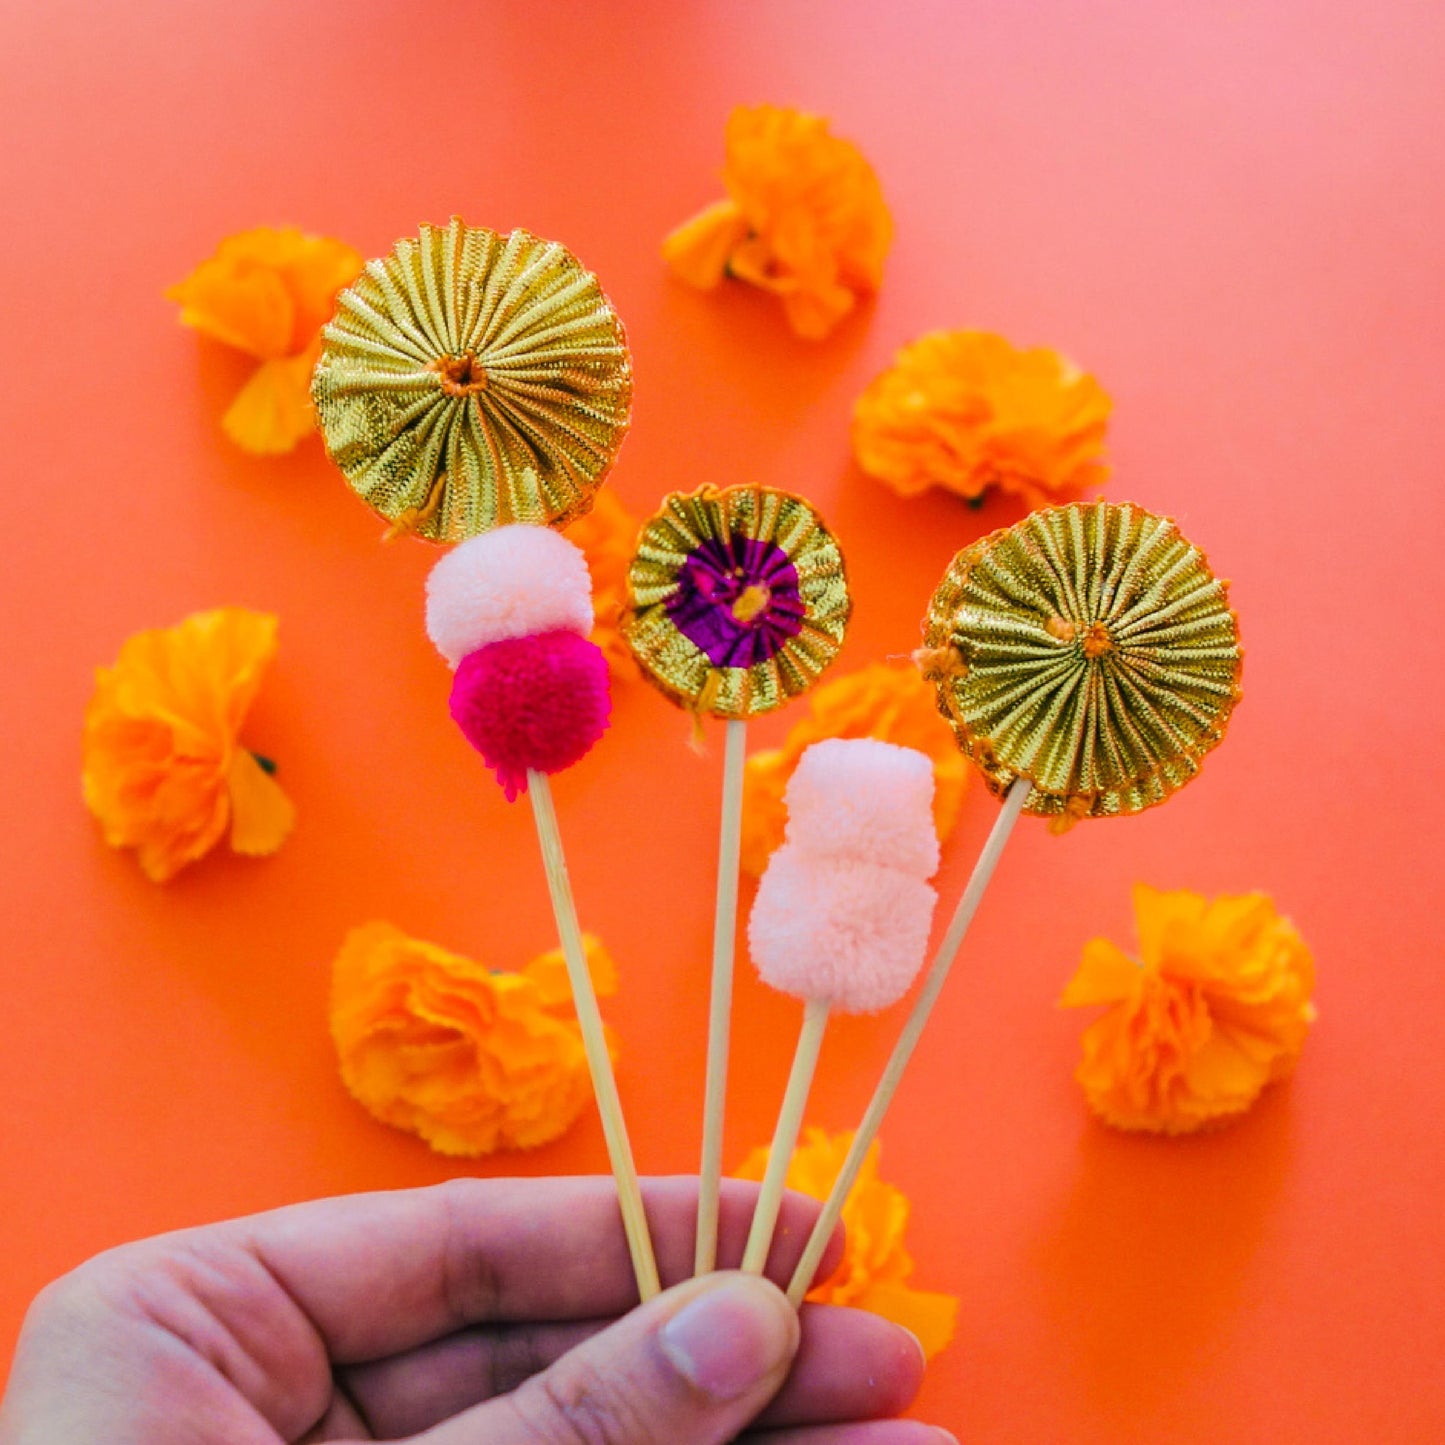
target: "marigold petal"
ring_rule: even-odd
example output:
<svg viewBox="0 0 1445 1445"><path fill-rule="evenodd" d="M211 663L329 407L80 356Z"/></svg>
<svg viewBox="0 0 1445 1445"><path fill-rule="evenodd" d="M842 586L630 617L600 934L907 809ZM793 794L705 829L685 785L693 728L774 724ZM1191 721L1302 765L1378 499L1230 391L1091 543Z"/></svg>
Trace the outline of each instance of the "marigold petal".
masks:
<svg viewBox="0 0 1445 1445"><path fill-rule="evenodd" d="M962 330L929 333L897 352L893 365L871 382L855 403L851 435L859 468L907 497L936 486L972 500L993 486L1020 494L1031 507L1072 498L1108 475L1101 456L1111 401L1096 380L1048 348L1019 349L993 333Z"/></svg>
<svg viewBox="0 0 1445 1445"><path fill-rule="evenodd" d="M146 812L143 825L137 826L135 815L116 826L115 819L104 833L111 846L135 848L138 865L150 881L166 882L187 865L200 859L214 847L225 831L229 813L228 797L223 790L214 788L210 772L204 765L178 764L166 769L145 792L144 805ZM141 801L138 788L126 802L134 805Z"/></svg>
<svg viewBox="0 0 1445 1445"><path fill-rule="evenodd" d="M222 418L222 426L229 438L241 449L255 455L268 456L289 453L301 441L317 430L310 394L310 381L316 353L309 351L298 357L286 357L263 362L238 394Z"/></svg>
<svg viewBox="0 0 1445 1445"><path fill-rule="evenodd" d="M296 819L296 807L256 756L243 748L237 748L233 756L227 779L231 818L229 839L232 850L247 856L262 856L274 853L291 833Z"/></svg>
<svg viewBox="0 0 1445 1445"><path fill-rule="evenodd" d="M806 339L821 339L827 336L856 305L855 294L843 285L819 285L806 290L795 290L783 297L783 307L790 326L797 335Z"/></svg>
<svg viewBox="0 0 1445 1445"><path fill-rule="evenodd" d="M1269 1070L1275 1050L1264 1040L1242 1035L1233 1036L1213 1027L1209 1040L1186 1060L1182 1083L1192 1097L1226 1103L1236 1100L1242 1108L1252 1102L1269 1080Z"/></svg>
<svg viewBox="0 0 1445 1445"><path fill-rule="evenodd" d="M1189 890L1162 891L1141 883L1133 889L1133 903L1141 958L1147 964L1162 966L1172 942L1181 962L1196 940L1205 915L1206 901L1202 896Z"/></svg>
<svg viewBox="0 0 1445 1445"><path fill-rule="evenodd" d="M520 975L535 984L540 1006L551 1009L573 1006L573 995L563 951L559 948L537 956L524 966ZM582 936L587 967L595 991L599 997L608 997L616 992L618 984L616 966L610 954L597 936L587 933Z"/></svg>
<svg viewBox="0 0 1445 1445"><path fill-rule="evenodd" d="M877 1178L880 1144L876 1139L870 1147L844 1209L845 1249L840 1263L828 1278L818 1281L808 1295L810 1301L868 1309L915 1330L930 1357L951 1339L957 1304L955 1297L915 1291L904 1284L915 1266L903 1243L911 1205L903 1192ZM851 1131L832 1135L814 1125L803 1130L801 1140L790 1159L785 1184L790 1189L820 1200L826 1199L840 1173L854 1137ZM751 1151L733 1177L761 1181L766 1171L769 1149L765 1146Z"/></svg>
<svg viewBox="0 0 1445 1445"><path fill-rule="evenodd" d="M354 249L330 237L307 235L296 228L260 227L225 238L215 253L165 294L182 306L181 322L261 360L297 354L307 348L332 313L336 293L359 274L365 259Z"/></svg>
<svg viewBox="0 0 1445 1445"><path fill-rule="evenodd" d="M892 236L892 222L873 168L851 142L832 135L823 117L771 105L734 108L726 126L724 179L729 195L674 231L664 243L663 254L680 278L702 288L714 287L725 273L780 296L788 322L797 334L814 339L824 336L855 306L858 297L877 289Z"/></svg>
<svg viewBox="0 0 1445 1445"><path fill-rule="evenodd" d="M563 1134L591 1099L591 1084L579 1025L555 1010L570 999L561 958L545 955L520 973L499 972L377 922L351 931L332 967L331 1026L345 1086L378 1120L417 1134L440 1153L472 1157L505 1148L531 1148ZM588 948L601 985L607 982L611 961L595 938Z"/></svg>
<svg viewBox="0 0 1445 1445"><path fill-rule="evenodd" d="M85 800L111 846L135 848L143 872L162 882L215 846L231 818L230 775L240 729L276 647L276 617L237 609L220 609L191 616L175 627L142 632L127 639L114 666L97 670L95 691L87 708L82 741L82 781Z"/></svg>
<svg viewBox="0 0 1445 1445"><path fill-rule="evenodd" d="M874 1282L852 1301L853 1307L870 1311L910 1330L919 1340L926 1358L932 1359L952 1341L955 1333L959 1302L958 1297L942 1293L921 1291L895 1282Z"/></svg>
<svg viewBox="0 0 1445 1445"><path fill-rule="evenodd" d="M1086 943L1078 970L1066 988L1060 1000L1061 1007L1087 1007L1116 1002L1133 996L1138 991L1140 966L1128 957L1118 946L1103 938L1096 938Z"/></svg>
<svg viewBox="0 0 1445 1445"><path fill-rule="evenodd" d="M640 669L621 632L621 618L627 602L627 577L639 529L639 521L607 487L597 492L592 509L565 529L566 536L583 550L592 583L594 619L591 641L602 651L614 678L632 680L640 678Z"/></svg>
<svg viewBox="0 0 1445 1445"><path fill-rule="evenodd" d="M288 229L284 257L279 260L279 268L295 308L290 350L294 355L317 345L320 329L333 317L337 294L355 280L363 268L366 259L356 249L333 238L309 235Z"/></svg>
<svg viewBox="0 0 1445 1445"><path fill-rule="evenodd" d="M727 272L730 256L748 235L749 224L734 201L727 199L714 202L668 235L662 244L662 256L678 279L700 289L711 289L721 282Z"/></svg>
<svg viewBox="0 0 1445 1445"><path fill-rule="evenodd" d="M1279 915L1265 894L1253 894L1208 900L1188 890L1166 892L1139 885L1134 896L1142 962L1136 965L1105 939L1092 940L1062 1001L1068 1006L1110 1005L1084 1032L1077 1078L1093 1111L1115 1127L1173 1134L1192 1132L1245 1112L1269 1083L1287 1075L1295 1065L1316 1012L1309 997L1314 983L1313 959L1291 923Z"/></svg>
<svg viewBox="0 0 1445 1445"><path fill-rule="evenodd" d="M239 271L215 259L202 263L183 282L167 291L167 296L181 305L180 323L262 361L286 355L296 326L296 308L281 276L273 271L249 267Z"/></svg>

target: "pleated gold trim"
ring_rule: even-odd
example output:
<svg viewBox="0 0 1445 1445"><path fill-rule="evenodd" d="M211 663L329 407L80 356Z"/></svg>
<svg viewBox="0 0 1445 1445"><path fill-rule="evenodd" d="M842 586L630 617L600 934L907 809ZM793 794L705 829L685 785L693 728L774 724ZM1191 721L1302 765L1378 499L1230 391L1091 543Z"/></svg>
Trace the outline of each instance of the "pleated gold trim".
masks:
<svg viewBox="0 0 1445 1445"><path fill-rule="evenodd" d="M614 460L630 420L633 374L623 326L595 279L565 247L516 230L505 236L453 220L444 229L424 225L418 238L400 241L388 257L370 261L357 281L340 295L311 384L313 401L328 452L357 494L399 530L450 543L511 522L562 526L584 513Z"/></svg>
<svg viewBox="0 0 1445 1445"><path fill-rule="evenodd" d="M962 550L953 561L929 604L919 662L961 747L1000 795L1021 775L1034 783L1025 811L1055 817L1062 826L1078 818L1132 813L1161 802L1198 773L1204 755L1220 742L1239 697L1242 659L1236 616L1227 603L1227 588L1172 522L1131 504L1096 501L1038 511Z"/></svg>
<svg viewBox="0 0 1445 1445"><path fill-rule="evenodd" d="M809 688L840 650L852 606L839 544L808 502L788 492L764 487L738 487L725 490L704 487L692 494L671 493L657 514L644 523L628 576L628 602L621 628L646 677L675 702L696 713L742 720L774 710ZM704 543L749 538L781 550L796 573L796 599L801 604L796 633L781 643L773 655L746 666L717 666L700 646L680 629L669 607L683 584L683 567ZM733 616L747 624L760 606L752 588L732 603Z"/></svg>

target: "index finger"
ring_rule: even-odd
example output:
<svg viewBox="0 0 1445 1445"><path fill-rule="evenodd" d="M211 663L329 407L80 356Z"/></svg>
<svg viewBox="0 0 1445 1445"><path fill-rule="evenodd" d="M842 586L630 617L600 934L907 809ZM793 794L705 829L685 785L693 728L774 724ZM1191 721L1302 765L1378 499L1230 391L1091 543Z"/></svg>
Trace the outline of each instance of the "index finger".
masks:
<svg viewBox="0 0 1445 1445"><path fill-rule="evenodd" d="M222 1226L260 1262L313 1324L335 1363L358 1363L407 1350L471 1324L590 1319L622 1313L639 1302L613 1181L607 1176L527 1179L461 1179L424 1189L352 1196L294 1206ZM692 1273L697 1206L696 1178L644 1180L642 1193L665 1288ZM767 1269L769 1277L784 1288L820 1209L818 1202L792 1193L785 1200ZM753 1182L723 1182L719 1227L718 1268L735 1268L742 1255L758 1188ZM819 1277L835 1266L841 1252L841 1230L832 1242Z"/></svg>

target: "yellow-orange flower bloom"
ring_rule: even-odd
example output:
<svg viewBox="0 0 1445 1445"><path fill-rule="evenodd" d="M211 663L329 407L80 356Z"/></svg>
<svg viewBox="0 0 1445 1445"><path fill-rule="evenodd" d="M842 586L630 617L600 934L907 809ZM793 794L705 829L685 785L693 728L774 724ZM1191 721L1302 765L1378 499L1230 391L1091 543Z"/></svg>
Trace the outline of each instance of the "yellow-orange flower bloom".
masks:
<svg viewBox="0 0 1445 1445"><path fill-rule="evenodd" d="M1279 915L1267 895L1256 893L1208 900L1190 891L1161 892L1139 884L1133 894L1141 958L1137 962L1108 940L1097 937L1086 945L1080 965L1061 1000L1063 1007L1108 1006L1107 1012L1085 1031L1078 1077L1092 1110L1114 1127L1172 1134L1192 1132L1245 1112L1268 1083L1286 1076L1296 1063L1315 1013L1311 1000L1315 972L1311 953L1289 920Z"/></svg>
<svg viewBox="0 0 1445 1445"><path fill-rule="evenodd" d="M262 362L224 415L222 425L235 444L254 454L286 453L316 428L309 393L311 374L320 351L320 330L333 313L335 295L358 276L365 259L350 246L328 237L308 235L295 228L259 227L225 239L215 253L165 294L182 306L180 321Z"/></svg>
<svg viewBox="0 0 1445 1445"><path fill-rule="evenodd" d="M604 652L610 670L617 679L636 679L640 674L635 658L620 633L620 619L627 600L627 576L636 542L640 522L606 487L597 493L591 510L565 528L565 535L584 551L593 587L594 625L590 640Z"/></svg>
<svg viewBox="0 0 1445 1445"><path fill-rule="evenodd" d="M86 713L83 736L83 791L86 804L101 822L106 842L117 848L135 848L143 872L161 882L209 851L229 828L231 848L246 855L273 853L293 828L294 807L272 777L273 765L241 747L237 737L276 649L277 618L240 609L221 609L191 616L175 627L142 632L125 641L115 666L97 669L95 690Z"/></svg>
<svg viewBox="0 0 1445 1445"><path fill-rule="evenodd" d="M734 108L727 123L724 180L730 198L713 204L667 236L661 251L676 277L699 288L711 289L727 275L754 284L779 296L793 331L807 338L823 338L855 305L858 297L878 290L893 226L874 170L854 144L830 133L827 119L788 108L761 105Z"/></svg>
<svg viewBox="0 0 1445 1445"><path fill-rule="evenodd" d="M745 766L741 864L745 872L760 877L772 852L783 840L787 811L783 800L786 786L805 748L826 738L875 738L920 750L932 759L935 785L933 809L938 838L945 842L956 822L970 771L937 707L933 688L914 667L873 664L819 686L809 695L807 715L789 732L780 748L751 754Z"/></svg>
<svg viewBox="0 0 1445 1445"><path fill-rule="evenodd" d="M330 1009L331 1028L346 1089L378 1120L416 1134L440 1153L465 1157L541 1145L559 1137L576 1120L593 1092L562 953L541 954L519 972L501 972L407 935L386 922L373 922L351 931L334 963ZM584 937L589 972L600 997L616 992L616 973L610 957L595 936Z"/></svg>
<svg viewBox="0 0 1445 1445"><path fill-rule="evenodd" d="M1097 381L1058 353L1046 348L1017 349L1002 337L986 332L962 330L931 332L899 351L892 366L875 379L855 402L852 437L859 467L906 497L936 486L975 501L992 485L1019 494L1031 508L1073 498L1108 475L1101 455L1112 402Z"/></svg>
<svg viewBox="0 0 1445 1445"><path fill-rule="evenodd" d="M954 1296L915 1290L907 1284L915 1266L903 1243L911 1205L902 1191L876 1177L881 1144L874 1140L842 1214L847 1233L845 1254L834 1274L811 1289L807 1300L870 1310L914 1331L930 1359L948 1344L954 1333L958 1301ZM851 1131L832 1135L820 1128L808 1127L792 1157L786 1179L788 1188L825 1201L842 1167L853 1138ZM770 1151L764 1147L752 1151L736 1174L745 1180L762 1180Z"/></svg>

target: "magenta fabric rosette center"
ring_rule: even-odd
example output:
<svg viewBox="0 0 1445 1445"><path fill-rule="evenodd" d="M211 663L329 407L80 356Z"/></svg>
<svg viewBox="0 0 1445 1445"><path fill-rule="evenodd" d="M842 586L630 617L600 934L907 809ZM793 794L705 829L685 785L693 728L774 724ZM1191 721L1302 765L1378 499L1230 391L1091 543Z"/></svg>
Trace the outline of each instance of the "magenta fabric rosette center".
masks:
<svg viewBox="0 0 1445 1445"><path fill-rule="evenodd" d="M678 585L664 606L675 628L706 654L713 666L746 668L771 659L801 631L805 610L794 565L782 549L770 541L732 533L725 538L706 538L689 552L678 574Z"/></svg>

